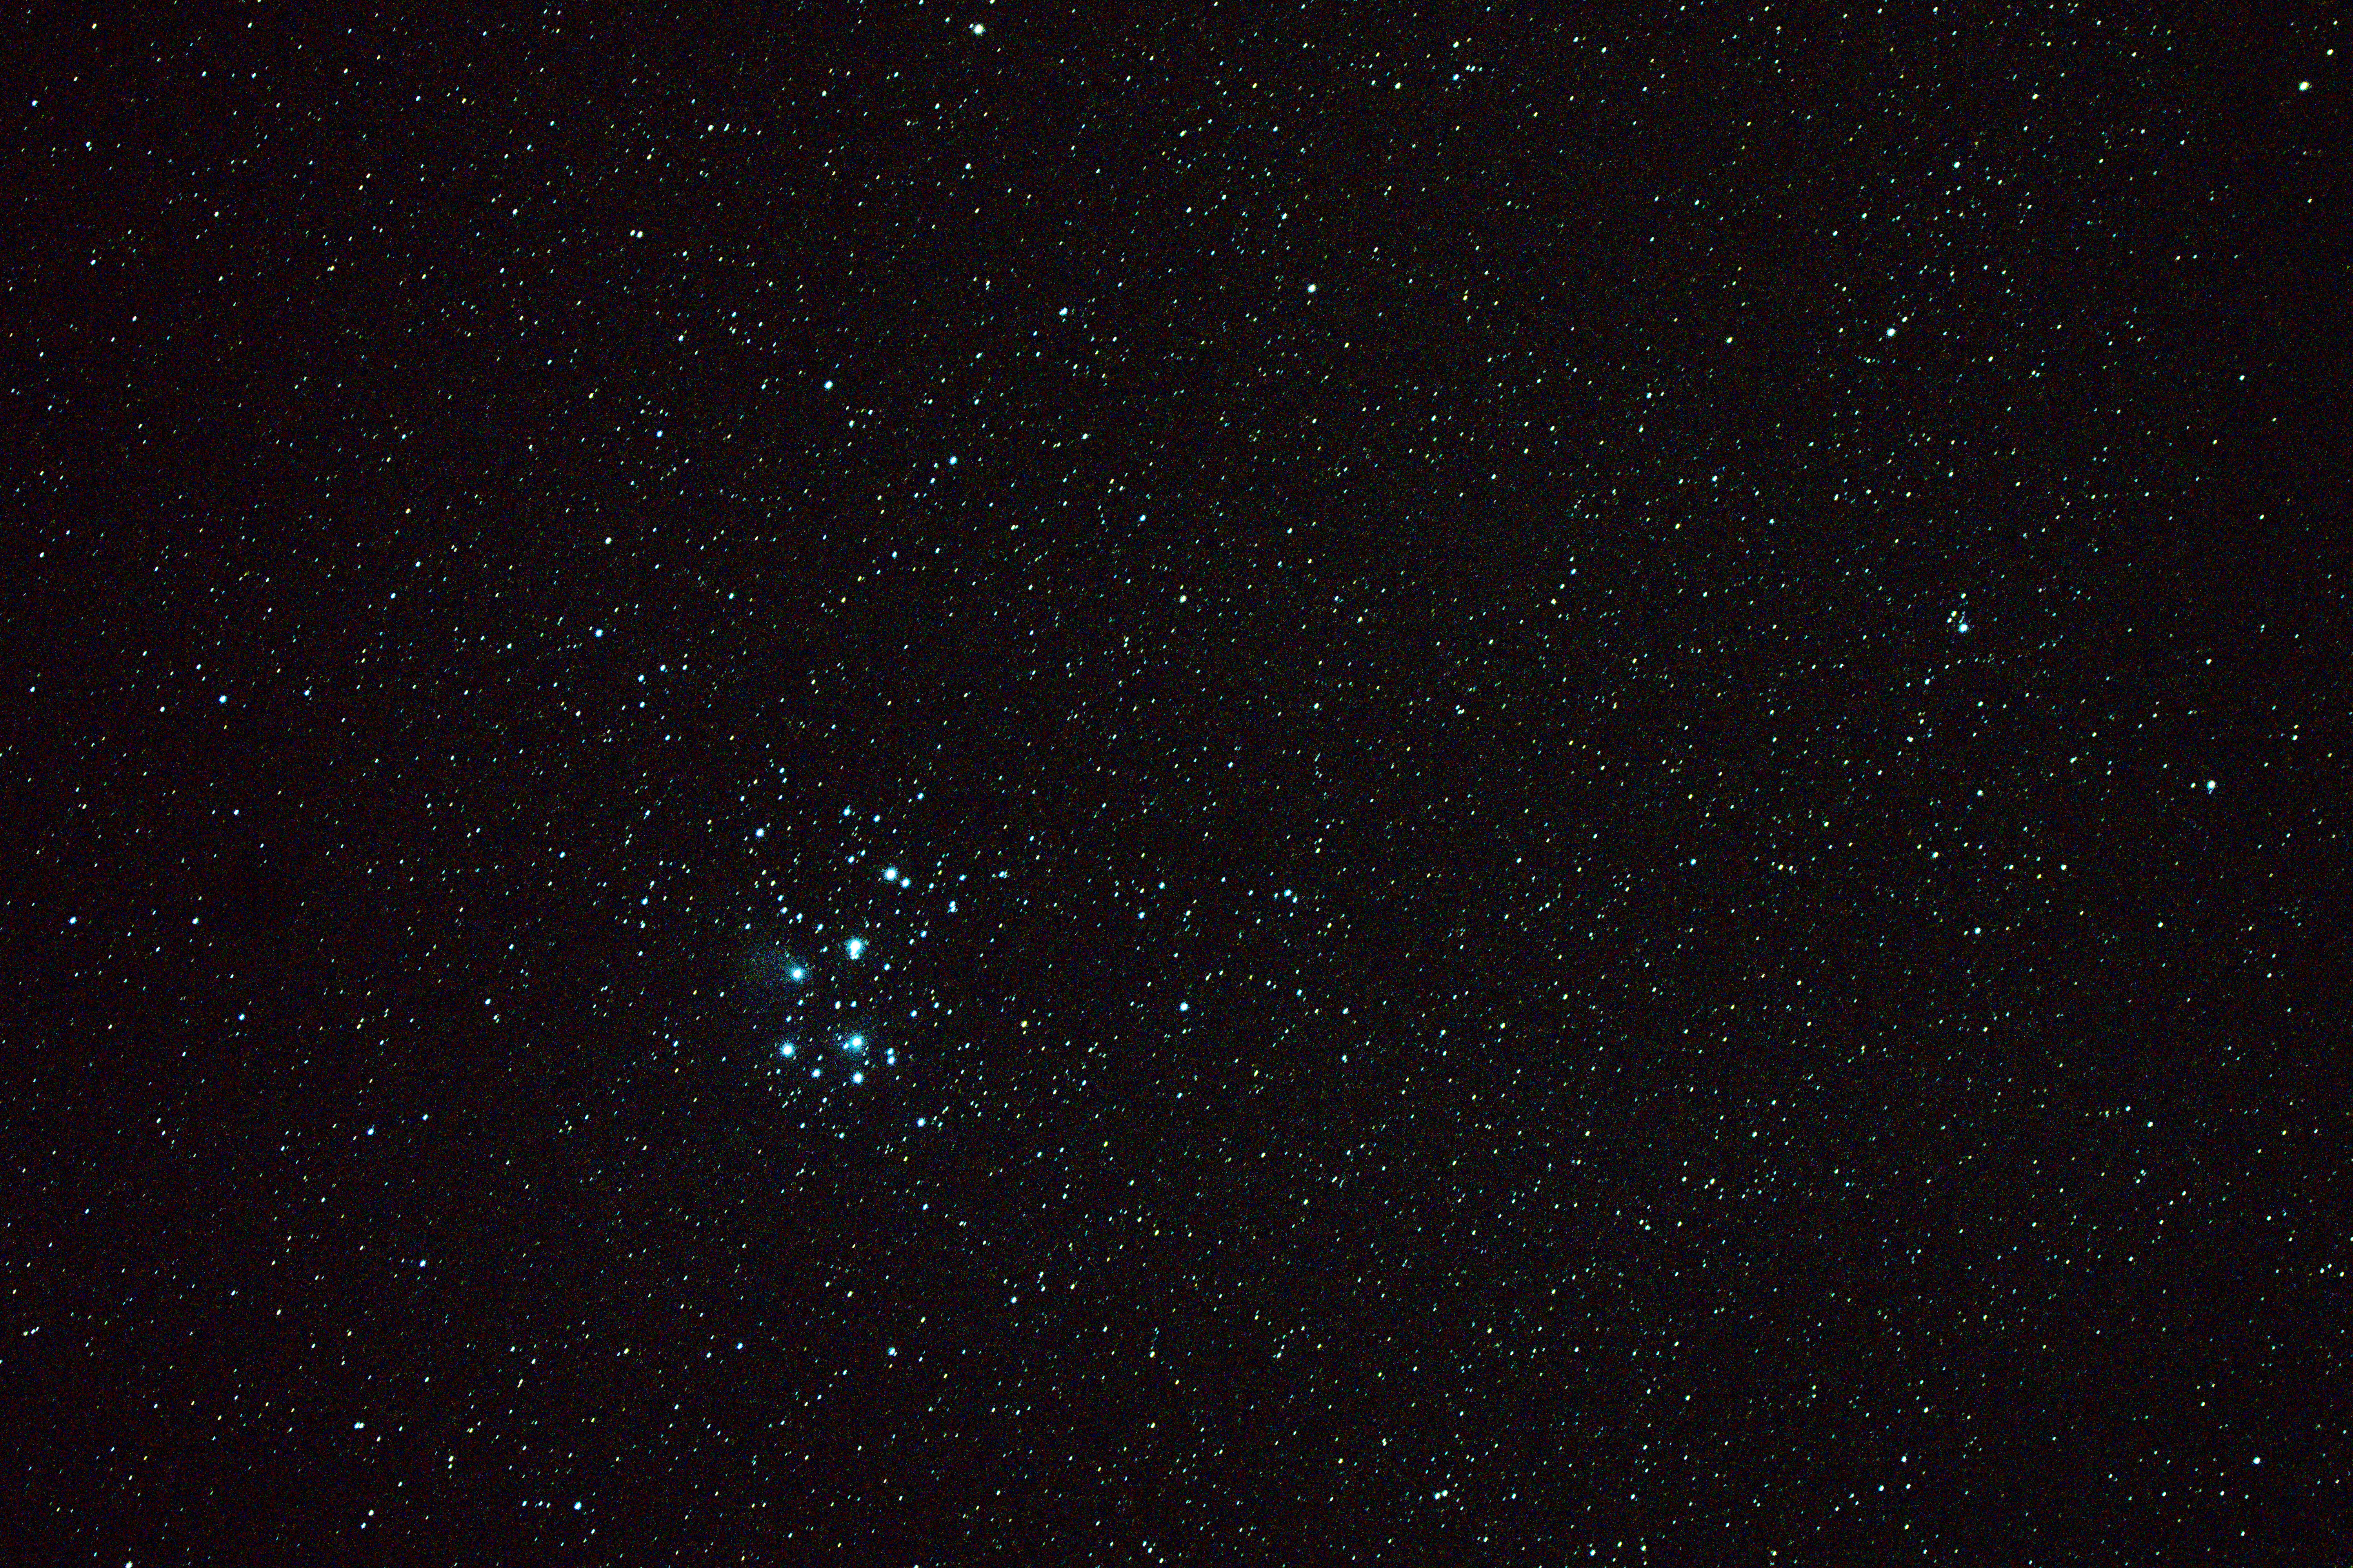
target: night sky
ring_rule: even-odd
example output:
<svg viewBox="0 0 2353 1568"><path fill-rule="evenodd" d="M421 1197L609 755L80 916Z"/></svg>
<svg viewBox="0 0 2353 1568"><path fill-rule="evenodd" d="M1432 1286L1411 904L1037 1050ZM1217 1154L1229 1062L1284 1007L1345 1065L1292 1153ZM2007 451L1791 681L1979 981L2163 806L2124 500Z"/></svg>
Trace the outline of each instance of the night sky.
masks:
<svg viewBox="0 0 2353 1568"><path fill-rule="evenodd" d="M2345 955L2348 853L2348 28L2324 6L1535 6L1420 17L1369 7L839 4L348 22L334 6L188 5L22 22L1 72L0 405L13 522L0 532L11 872L0 889L0 1563L2342 1563L2353 1525Z"/></svg>

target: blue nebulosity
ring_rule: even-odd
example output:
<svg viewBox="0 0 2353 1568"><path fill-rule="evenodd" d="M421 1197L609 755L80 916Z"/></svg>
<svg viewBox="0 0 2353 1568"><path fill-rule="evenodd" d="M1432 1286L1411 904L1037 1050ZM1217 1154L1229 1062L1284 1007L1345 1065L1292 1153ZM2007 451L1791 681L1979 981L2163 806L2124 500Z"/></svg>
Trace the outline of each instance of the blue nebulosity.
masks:
<svg viewBox="0 0 2353 1568"><path fill-rule="evenodd" d="M760 1072L781 1094L831 1099L904 1081L927 1058L922 1042L944 1022L946 1012L922 956L937 912L920 888L960 879L937 871L919 877L899 854L877 869L866 842L882 824L880 817L847 811L797 834L767 824L753 835L752 848L761 863L749 891L754 911L740 921L731 987L737 1015L755 1038ZM945 900L943 912L954 914L955 900Z"/></svg>

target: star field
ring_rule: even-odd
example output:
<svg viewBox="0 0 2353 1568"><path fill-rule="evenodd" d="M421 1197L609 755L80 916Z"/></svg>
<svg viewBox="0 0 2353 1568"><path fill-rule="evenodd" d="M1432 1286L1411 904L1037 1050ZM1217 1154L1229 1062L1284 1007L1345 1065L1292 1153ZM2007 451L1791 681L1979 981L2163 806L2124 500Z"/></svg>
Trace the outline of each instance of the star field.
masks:
<svg viewBox="0 0 2353 1568"><path fill-rule="evenodd" d="M537 10L475 20L259 10L35 21L4 81L23 128L6 156L7 757L18 794L0 1269L0 1561L1124 1563L2334 1562L2349 1528L2344 1029L2346 560L2344 25L2325 7L1537 7L1407 16L1325 6L1046 9L855 0L786 14Z"/></svg>

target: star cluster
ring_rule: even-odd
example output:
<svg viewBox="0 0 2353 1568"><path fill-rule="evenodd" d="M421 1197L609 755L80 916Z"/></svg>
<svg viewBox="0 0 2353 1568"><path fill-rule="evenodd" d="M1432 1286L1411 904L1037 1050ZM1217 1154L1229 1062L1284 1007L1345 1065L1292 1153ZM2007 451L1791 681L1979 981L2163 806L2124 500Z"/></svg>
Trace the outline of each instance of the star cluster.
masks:
<svg viewBox="0 0 2353 1568"><path fill-rule="evenodd" d="M892 861L878 867L859 847L879 816L863 822L847 807L824 837L829 850L849 844L848 854L794 854L791 872L764 871L754 883L754 896L780 898L777 907L744 921L732 998L753 1054L780 1092L801 1096L878 1087L922 1055L921 1040L954 1026L953 1007L923 973L921 950L934 936L934 922L955 918L956 900L935 900L916 873ZM822 913L803 913L782 900L784 889L822 889Z"/></svg>

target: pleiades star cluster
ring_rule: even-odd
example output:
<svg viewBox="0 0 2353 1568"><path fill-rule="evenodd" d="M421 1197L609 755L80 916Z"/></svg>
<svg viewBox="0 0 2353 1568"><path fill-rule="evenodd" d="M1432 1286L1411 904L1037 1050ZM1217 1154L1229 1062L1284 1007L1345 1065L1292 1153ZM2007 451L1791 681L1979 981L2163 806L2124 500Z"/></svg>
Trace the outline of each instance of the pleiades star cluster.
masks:
<svg viewBox="0 0 2353 1568"><path fill-rule="evenodd" d="M960 909L986 898L987 889L971 888L971 871L944 872L937 859L918 869L869 849L885 818L845 807L818 833L777 834L771 861L754 875L745 893L750 907L733 942L738 958L730 993L746 1057L762 1064L778 1094L798 1103L848 1095L851 1103L871 1102L907 1068L955 1048L960 1031L953 989L926 963L928 943L947 937ZM765 824L753 829L752 839L765 847L773 830ZM802 895L814 900L813 909L795 906ZM809 839L824 847L809 854Z"/></svg>
<svg viewBox="0 0 2353 1568"><path fill-rule="evenodd" d="M2350 1541L2346 1035L2348 34L2331 7L2287 5L1037 6L849 0L786 8L199 6L20 16L3 65L1 690L14 874L0 883L0 1561L11 1563L2337 1563Z"/></svg>

